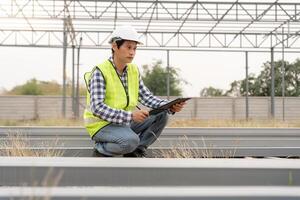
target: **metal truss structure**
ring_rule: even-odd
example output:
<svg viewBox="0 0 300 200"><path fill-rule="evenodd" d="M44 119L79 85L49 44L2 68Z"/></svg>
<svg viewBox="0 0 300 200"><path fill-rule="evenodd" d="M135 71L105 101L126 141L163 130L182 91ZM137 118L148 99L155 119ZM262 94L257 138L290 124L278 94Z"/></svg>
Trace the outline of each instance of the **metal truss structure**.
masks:
<svg viewBox="0 0 300 200"><path fill-rule="evenodd" d="M267 0L261 1L249 0L223 1L207 0L203 1L197 0L150 0L44 0L0 0L0 46L9 46L50 47L58 47L78 45L81 36L82 40L82 48L108 48L107 41L114 28L119 25L130 23L137 29L145 43L144 49L192 50L213 49L252 51L267 49L280 46L284 41L284 46L290 50L300 50L300 2L287 0ZM66 44L64 43L63 32L69 32Z"/></svg>

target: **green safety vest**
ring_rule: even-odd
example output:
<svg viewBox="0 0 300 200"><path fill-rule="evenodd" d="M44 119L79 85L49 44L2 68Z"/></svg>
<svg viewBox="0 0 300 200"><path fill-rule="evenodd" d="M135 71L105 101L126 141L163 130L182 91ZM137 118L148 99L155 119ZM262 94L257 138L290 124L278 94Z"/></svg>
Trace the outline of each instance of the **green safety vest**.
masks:
<svg viewBox="0 0 300 200"><path fill-rule="evenodd" d="M90 72L85 73L84 77L87 88L86 108L84 111L84 120L87 131L92 138L101 128L106 126L111 123L96 116L91 112L90 105L90 91L89 84L92 74L97 67L100 70L105 81L105 85L106 91L105 96L104 103L112 108L117 109L128 111L132 111L136 106L138 101L139 81L139 72L137 66L133 64L127 64L127 77L128 95L126 92L123 84L118 74L111 61L107 60L101 64L97 66Z"/></svg>

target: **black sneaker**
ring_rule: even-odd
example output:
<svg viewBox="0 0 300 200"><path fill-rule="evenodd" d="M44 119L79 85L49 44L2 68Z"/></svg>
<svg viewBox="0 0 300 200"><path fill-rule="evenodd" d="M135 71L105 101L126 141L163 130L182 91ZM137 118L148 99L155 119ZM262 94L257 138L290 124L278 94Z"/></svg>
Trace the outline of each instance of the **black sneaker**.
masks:
<svg viewBox="0 0 300 200"><path fill-rule="evenodd" d="M137 149L132 152L127 154L122 155L124 156L122 157L138 157L145 158L146 156L146 151L145 150Z"/></svg>
<svg viewBox="0 0 300 200"><path fill-rule="evenodd" d="M94 148L93 152L92 157L112 157L101 153L96 149Z"/></svg>

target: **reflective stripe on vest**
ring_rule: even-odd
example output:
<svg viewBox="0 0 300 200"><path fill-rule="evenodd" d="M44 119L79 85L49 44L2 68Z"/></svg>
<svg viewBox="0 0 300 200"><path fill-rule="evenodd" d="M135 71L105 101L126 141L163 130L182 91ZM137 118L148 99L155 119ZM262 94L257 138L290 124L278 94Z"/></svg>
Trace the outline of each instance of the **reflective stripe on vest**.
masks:
<svg viewBox="0 0 300 200"><path fill-rule="evenodd" d="M87 130L91 137L98 131L102 128L111 123L96 116L94 116L90 109L90 93L89 84L92 74L96 67L100 70L105 81L105 86L106 90L104 102L107 105L112 108L125 110L126 111L132 111L136 106L138 101L139 79L139 74L137 66L133 64L127 64L127 76L128 96L126 93L125 89L119 76L116 70L110 61L106 60L101 64L95 67L91 72L87 72L84 76L87 87L87 100L86 104L87 104L86 108L84 112L84 116L85 126Z"/></svg>

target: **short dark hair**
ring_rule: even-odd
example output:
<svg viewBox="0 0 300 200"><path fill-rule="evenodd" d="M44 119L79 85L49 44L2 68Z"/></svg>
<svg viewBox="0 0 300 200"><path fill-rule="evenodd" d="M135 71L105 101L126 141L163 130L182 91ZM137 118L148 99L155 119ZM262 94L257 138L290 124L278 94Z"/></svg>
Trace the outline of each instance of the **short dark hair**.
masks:
<svg viewBox="0 0 300 200"><path fill-rule="evenodd" d="M118 50L122 44L123 46L123 43L126 41L122 39L120 40L116 40L115 42L117 45ZM114 52L113 48L112 50L111 48L112 52L113 54Z"/></svg>

